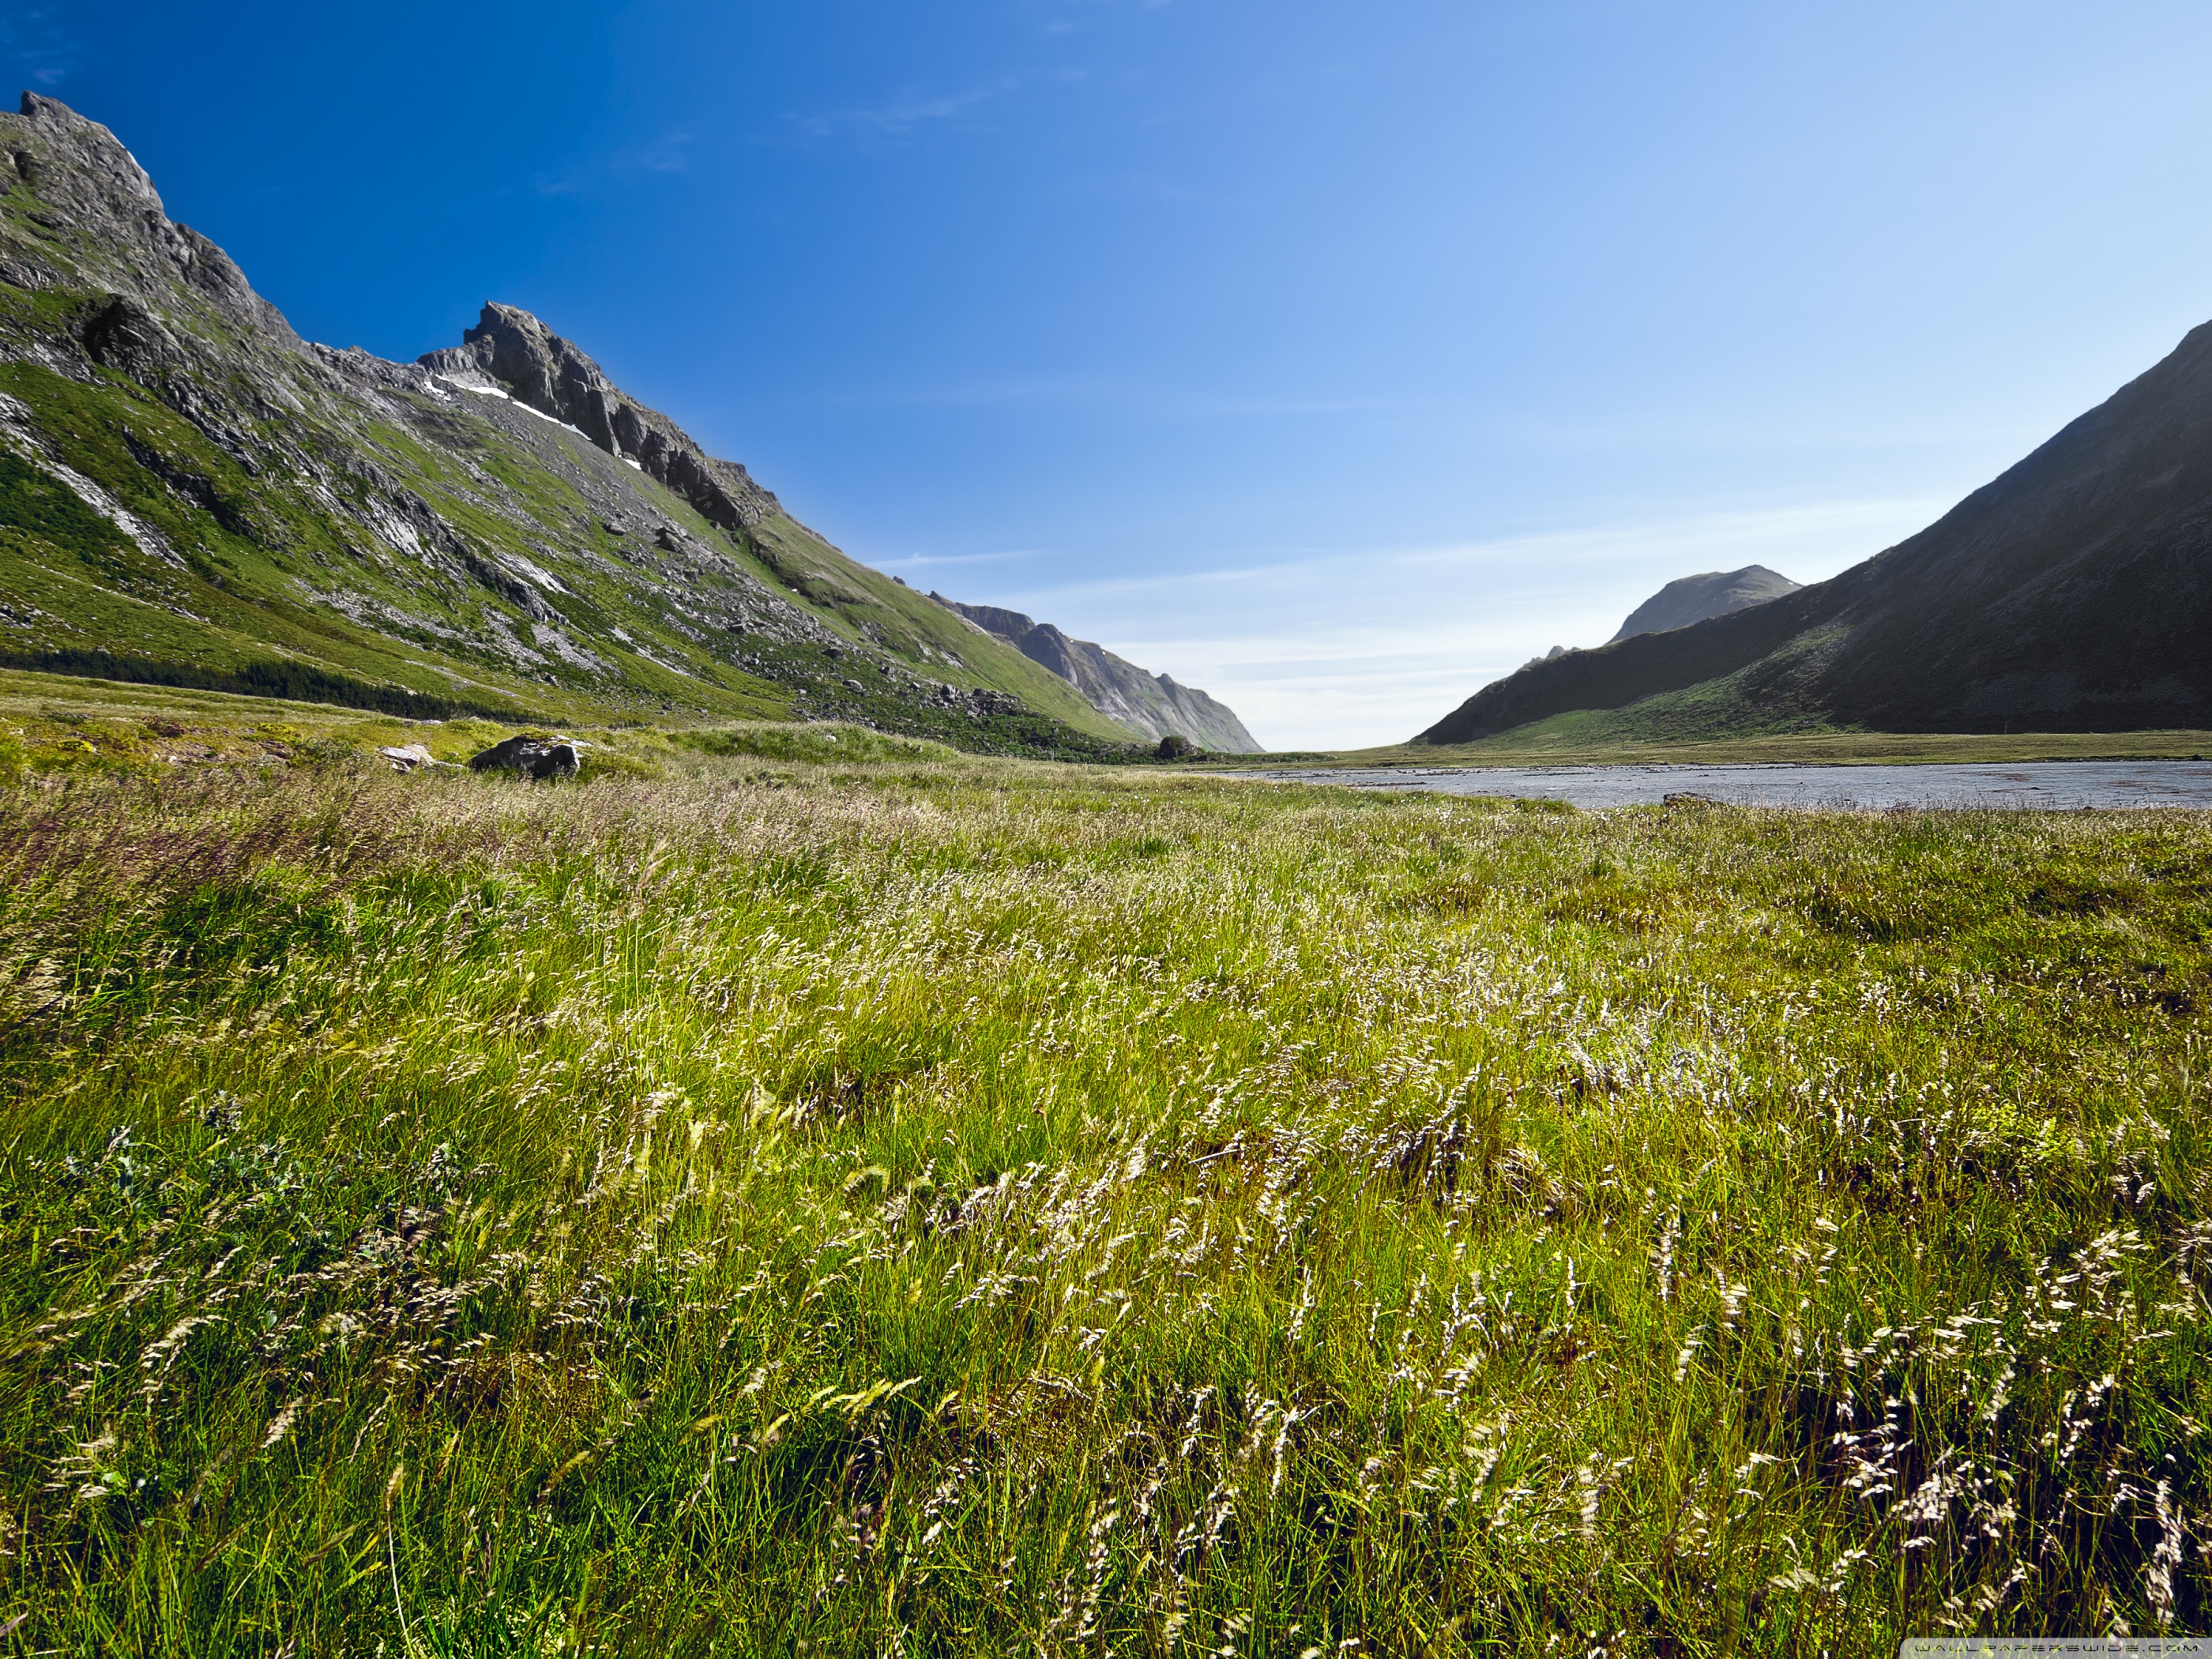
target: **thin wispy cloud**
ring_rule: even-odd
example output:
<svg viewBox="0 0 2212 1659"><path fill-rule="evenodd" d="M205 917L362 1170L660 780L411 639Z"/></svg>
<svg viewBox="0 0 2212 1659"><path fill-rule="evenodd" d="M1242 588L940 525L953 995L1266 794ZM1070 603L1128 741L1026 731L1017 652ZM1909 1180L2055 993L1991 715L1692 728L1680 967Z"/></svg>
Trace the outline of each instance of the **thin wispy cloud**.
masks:
<svg viewBox="0 0 2212 1659"><path fill-rule="evenodd" d="M1047 405L1109 409L1152 420L1231 420L1275 416L1290 418L1374 413L1401 414L1423 410L1449 410L1446 400L1347 392L1340 395L1288 395L1263 392L1221 393L1158 382L1091 376L1040 375L981 377L919 385L842 387L808 392L798 400L811 407L851 409L931 407L1002 408Z"/></svg>
<svg viewBox="0 0 2212 1659"><path fill-rule="evenodd" d="M909 94L879 103L786 115L789 133L807 141L902 139L928 125L959 122L986 104L1012 90L1012 80L957 93L933 94Z"/></svg>
<svg viewBox="0 0 2212 1659"><path fill-rule="evenodd" d="M1023 560L1036 556L1035 550L1010 550L999 551L951 555L915 555L874 560L874 568L894 573L942 566L961 566L996 563Z"/></svg>
<svg viewBox="0 0 2212 1659"><path fill-rule="evenodd" d="M1042 31L1049 36L1073 33L1093 21L1127 10L1151 11L1161 9L1171 3L1173 0L1048 0L1042 9L1046 15Z"/></svg>
<svg viewBox="0 0 2212 1659"><path fill-rule="evenodd" d="M1181 207L1224 209L1237 204L1234 199L1217 191L1203 191L1153 174L1116 173L1085 173L1071 178L1065 187L1072 193L1093 197L1115 197L1155 202Z"/></svg>
<svg viewBox="0 0 2212 1659"><path fill-rule="evenodd" d="M15 65L19 76L48 90L62 83L75 69L82 48L61 21L58 11L33 7L9 14L0 11L0 58Z"/></svg>
<svg viewBox="0 0 2212 1659"><path fill-rule="evenodd" d="M643 174L676 174L689 170L689 149L695 141L689 132L672 130L653 139L613 150L576 168L562 173L539 173L533 180L533 187L541 196L572 195L598 184Z"/></svg>
<svg viewBox="0 0 2212 1659"><path fill-rule="evenodd" d="M809 392L798 400L810 406L828 408L1000 407L1048 403L1073 404L1096 402L1124 396L1127 389L1102 380L1039 375L981 378L923 385L848 387Z"/></svg>

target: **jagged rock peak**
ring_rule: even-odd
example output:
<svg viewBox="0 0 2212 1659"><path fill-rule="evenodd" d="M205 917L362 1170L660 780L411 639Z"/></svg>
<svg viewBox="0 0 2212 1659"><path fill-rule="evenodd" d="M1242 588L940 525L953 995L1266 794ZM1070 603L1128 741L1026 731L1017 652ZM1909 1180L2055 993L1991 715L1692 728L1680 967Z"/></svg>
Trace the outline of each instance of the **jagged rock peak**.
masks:
<svg viewBox="0 0 2212 1659"><path fill-rule="evenodd" d="M933 590L929 597L990 633L1012 640L1028 635L1040 626L1031 617L1006 608L968 604L950 599ZM1060 630L1053 627L1052 633L1060 635Z"/></svg>
<svg viewBox="0 0 2212 1659"><path fill-rule="evenodd" d="M464 331L464 345L424 355L422 365L465 382L481 375L530 405L583 429L601 447L618 455L623 452L611 416L625 399L592 359L531 313L520 308L488 301L477 325Z"/></svg>
<svg viewBox="0 0 2212 1659"><path fill-rule="evenodd" d="M78 233L52 254L77 267L71 274L47 273L48 279L106 289L164 316L204 301L267 343L297 350L301 343L277 310L255 293L240 269L212 240L167 218L161 198L147 173L112 132L58 100L26 90L15 116L0 115L0 162L33 187L46 210L60 217L53 228Z"/></svg>
<svg viewBox="0 0 2212 1659"><path fill-rule="evenodd" d="M149 175L109 129L81 115L64 103L27 90L21 93L19 116L58 137L65 136L106 180L106 197L132 202L155 213L163 213L162 203Z"/></svg>
<svg viewBox="0 0 2212 1659"><path fill-rule="evenodd" d="M600 448L636 466L680 494L712 522L739 536L776 510L776 498L753 481L740 465L709 457L675 422L622 393L590 356L527 311L488 301L477 326L465 331L463 345L423 354L421 366L461 386L501 391L529 406L577 428Z"/></svg>

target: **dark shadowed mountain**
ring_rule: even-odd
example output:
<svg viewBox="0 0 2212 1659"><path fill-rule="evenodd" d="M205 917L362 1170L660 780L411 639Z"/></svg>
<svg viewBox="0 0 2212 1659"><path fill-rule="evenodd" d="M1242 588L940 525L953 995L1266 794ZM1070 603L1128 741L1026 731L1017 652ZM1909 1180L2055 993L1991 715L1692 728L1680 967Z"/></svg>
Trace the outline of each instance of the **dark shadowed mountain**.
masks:
<svg viewBox="0 0 2212 1659"><path fill-rule="evenodd" d="M1754 564L1733 572L1697 574L1672 580L1630 614L1608 644L1641 634L1668 631L1772 599L1798 590L1800 585L1765 567Z"/></svg>
<svg viewBox="0 0 2212 1659"><path fill-rule="evenodd" d="M1182 735L1206 750L1226 753L1261 753L1261 749L1232 711L1204 691L1182 685L1167 675L1151 673L1094 643L1073 640L1056 627L1003 608L963 604L934 593L930 596L986 632L1007 641L1031 659L1067 681L1100 713L1151 738Z"/></svg>
<svg viewBox="0 0 2212 1659"><path fill-rule="evenodd" d="M1841 726L1896 732L2107 731L2212 726L2212 324L2193 330L2172 355L1914 537L1834 578L1725 615L1534 664L1483 689L1416 741L1470 742L1577 710L1619 710L1629 726L1674 737Z"/></svg>
<svg viewBox="0 0 2212 1659"><path fill-rule="evenodd" d="M625 396L587 356L525 312L490 304L460 346L406 365L303 342L213 242L168 218L151 182L112 133L52 100L26 94L20 115L0 115L0 661L15 666L298 697L428 715L464 711L547 717L846 718L980 750L1078 756L1127 752L1139 734L1102 715L1061 678L815 536L735 464L708 456L672 421Z"/></svg>

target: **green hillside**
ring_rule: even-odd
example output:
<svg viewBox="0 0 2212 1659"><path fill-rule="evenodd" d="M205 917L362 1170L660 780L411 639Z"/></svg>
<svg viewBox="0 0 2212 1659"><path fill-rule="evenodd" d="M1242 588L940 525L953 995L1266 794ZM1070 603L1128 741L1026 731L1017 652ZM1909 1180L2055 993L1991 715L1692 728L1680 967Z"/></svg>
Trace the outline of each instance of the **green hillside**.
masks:
<svg viewBox="0 0 2212 1659"><path fill-rule="evenodd" d="M162 217L150 185L110 134L49 100L27 97L25 115L0 118L0 137L22 161L0 201L0 660L21 667L320 700L415 714L505 714L573 720L655 718L842 718L984 750L1108 757L1135 739L1054 674L808 532L753 486L743 516L709 517L714 500L679 485L712 466L670 422L663 450L693 467L650 471L497 388L301 342L214 246Z"/></svg>

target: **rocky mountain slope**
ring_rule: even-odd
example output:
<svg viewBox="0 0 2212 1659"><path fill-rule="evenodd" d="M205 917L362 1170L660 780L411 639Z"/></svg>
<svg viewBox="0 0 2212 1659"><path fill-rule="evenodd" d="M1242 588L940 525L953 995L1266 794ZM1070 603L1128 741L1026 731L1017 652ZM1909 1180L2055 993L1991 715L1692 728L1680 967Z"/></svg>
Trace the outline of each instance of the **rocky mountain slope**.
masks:
<svg viewBox="0 0 2212 1659"><path fill-rule="evenodd" d="M2193 330L2170 356L1914 537L1832 579L1723 616L1534 664L1483 689L1415 741L1465 743L1557 718L1611 711L1605 726L1621 734L1679 738L1839 727L1899 732L2088 732L2212 726L2212 324Z"/></svg>
<svg viewBox="0 0 2212 1659"><path fill-rule="evenodd" d="M1802 586L1765 567L1754 564L1733 572L1701 574L1672 580L1631 613L1608 644L1641 634L1668 631L1784 596Z"/></svg>
<svg viewBox="0 0 2212 1659"><path fill-rule="evenodd" d="M1139 734L1100 714L1063 679L888 576L860 566L795 520L738 465L707 456L674 422L624 396L586 356L527 313L494 304L459 347L406 365L304 343L213 242L167 218L154 185L112 133L52 100L26 94L20 115L0 117L0 664L305 698L426 715L471 712L545 718L845 718L985 750L1072 755L1121 753Z"/></svg>
<svg viewBox="0 0 2212 1659"><path fill-rule="evenodd" d="M1039 623L1023 613L997 607L962 604L933 592L930 596L988 634L999 637L1073 685L1096 710L1152 739L1179 734L1206 750L1223 753L1256 753L1263 751L1232 710L1204 691L1182 685L1164 673L1152 674L1092 642L1073 640L1050 623Z"/></svg>

